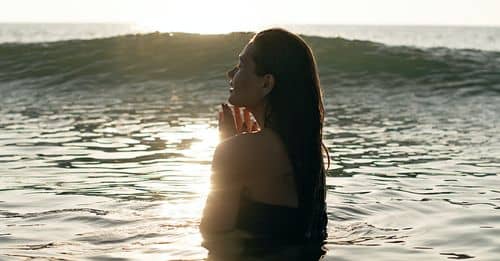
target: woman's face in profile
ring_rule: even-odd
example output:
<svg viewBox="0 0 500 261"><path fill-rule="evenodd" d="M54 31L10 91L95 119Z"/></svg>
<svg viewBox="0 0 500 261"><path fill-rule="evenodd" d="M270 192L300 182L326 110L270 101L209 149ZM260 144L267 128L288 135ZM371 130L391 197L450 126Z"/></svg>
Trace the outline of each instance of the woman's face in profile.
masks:
<svg viewBox="0 0 500 261"><path fill-rule="evenodd" d="M239 56L239 60L237 66L228 72L227 75L229 79L230 89L230 96L228 100L230 104L241 107L254 108L261 100L265 95L261 88L264 84L264 77L255 74L256 68L255 62L253 61L252 54L255 51L253 43L248 43Z"/></svg>

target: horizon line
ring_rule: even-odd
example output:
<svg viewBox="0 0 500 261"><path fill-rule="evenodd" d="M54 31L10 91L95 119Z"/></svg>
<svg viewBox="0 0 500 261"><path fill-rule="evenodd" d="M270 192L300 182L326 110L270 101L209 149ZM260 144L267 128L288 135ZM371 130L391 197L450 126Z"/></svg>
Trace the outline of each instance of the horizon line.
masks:
<svg viewBox="0 0 500 261"><path fill-rule="evenodd" d="M403 24L384 23L378 24L356 23L281 23L277 24L260 25L259 27L267 27L290 26L368 26L366 27L372 26L376 27L377 26L388 27L392 26L411 27L500 27L500 24L435 24L419 23L409 24L401 23ZM0 24L44 24L53 25L57 24L76 25L92 25L90 24L100 25L104 24L111 25L129 25L133 26L138 25L136 22L104 21L38 21L0 21Z"/></svg>

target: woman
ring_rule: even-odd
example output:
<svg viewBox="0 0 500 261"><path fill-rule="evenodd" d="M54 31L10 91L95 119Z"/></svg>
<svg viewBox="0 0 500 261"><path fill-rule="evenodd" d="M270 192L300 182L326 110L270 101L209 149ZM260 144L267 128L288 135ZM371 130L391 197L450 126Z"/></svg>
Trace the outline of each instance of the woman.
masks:
<svg viewBox="0 0 500 261"><path fill-rule="evenodd" d="M228 100L235 107L235 116L228 105L222 104L222 114L219 118L219 128L223 141L217 146L212 163L212 188L207 200L200 226L201 232L205 239L210 236L238 231L249 237L276 242L290 243L317 242L323 241L327 235L326 229L325 176L323 153L328 154L322 142L322 130L324 113L321 90L315 60L311 50L299 36L282 29L269 29L256 34L245 47L239 57L239 64L228 73L230 87L230 96ZM239 113L239 107L245 107L243 121ZM251 121L251 113L256 121Z"/></svg>

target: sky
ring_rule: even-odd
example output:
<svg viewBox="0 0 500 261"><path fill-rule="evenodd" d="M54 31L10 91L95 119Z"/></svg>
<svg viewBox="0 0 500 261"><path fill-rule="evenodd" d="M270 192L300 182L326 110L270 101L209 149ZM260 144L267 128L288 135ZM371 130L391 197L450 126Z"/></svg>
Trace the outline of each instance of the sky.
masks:
<svg viewBox="0 0 500 261"><path fill-rule="evenodd" d="M500 26L500 0L300 0L254 0L250 1L232 0L71 0L0 0L0 22L61 22L82 23L97 22L130 23L170 30L192 28L242 29L275 24L341 24L384 25L491 25Z"/></svg>

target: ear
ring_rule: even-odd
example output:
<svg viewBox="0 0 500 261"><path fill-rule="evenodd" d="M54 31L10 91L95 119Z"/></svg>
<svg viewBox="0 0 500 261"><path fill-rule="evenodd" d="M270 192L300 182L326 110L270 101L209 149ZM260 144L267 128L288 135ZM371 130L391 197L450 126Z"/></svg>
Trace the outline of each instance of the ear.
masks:
<svg viewBox="0 0 500 261"><path fill-rule="evenodd" d="M262 77L264 77L264 81L263 88L264 96L270 93L274 87L275 85L275 79L273 75L271 74L266 74Z"/></svg>

